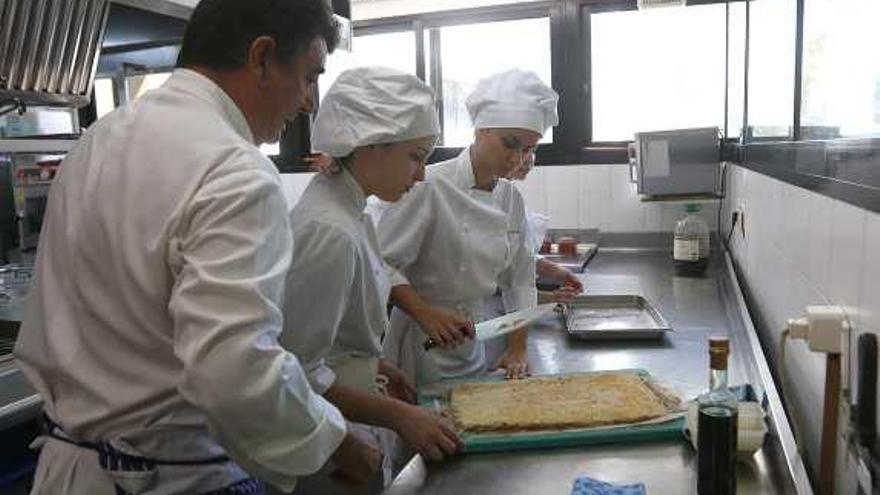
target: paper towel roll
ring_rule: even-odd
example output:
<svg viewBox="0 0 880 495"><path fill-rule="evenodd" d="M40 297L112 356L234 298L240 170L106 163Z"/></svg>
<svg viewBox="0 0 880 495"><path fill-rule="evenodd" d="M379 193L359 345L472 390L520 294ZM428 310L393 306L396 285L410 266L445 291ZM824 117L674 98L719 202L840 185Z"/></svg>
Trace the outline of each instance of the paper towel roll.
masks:
<svg viewBox="0 0 880 495"><path fill-rule="evenodd" d="M738 457L748 456L758 450L762 445L766 434L765 413L758 402L743 402L738 404L737 435L737 449ZM689 403L687 423L686 427L688 431L690 441L693 447L697 449L698 404L694 401Z"/></svg>

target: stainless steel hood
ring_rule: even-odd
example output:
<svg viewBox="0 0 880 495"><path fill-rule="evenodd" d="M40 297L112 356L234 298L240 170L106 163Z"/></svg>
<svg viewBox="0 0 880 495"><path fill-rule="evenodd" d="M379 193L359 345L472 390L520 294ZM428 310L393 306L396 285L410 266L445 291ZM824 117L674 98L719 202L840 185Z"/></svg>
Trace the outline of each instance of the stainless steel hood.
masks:
<svg viewBox="0 0 880 495"><path fill-rule="evenodd" d="M31 105L53 105L82 106L89 103L98 58L105 30L109 7L108 0L0 0L0 99L17 98Z"/></svg>

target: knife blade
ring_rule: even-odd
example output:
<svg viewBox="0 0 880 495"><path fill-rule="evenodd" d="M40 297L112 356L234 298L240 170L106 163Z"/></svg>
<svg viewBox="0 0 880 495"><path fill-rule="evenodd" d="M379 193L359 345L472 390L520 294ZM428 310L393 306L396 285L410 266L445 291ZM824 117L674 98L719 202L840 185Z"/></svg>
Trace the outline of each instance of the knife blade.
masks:
<svg viewBox="0 0 880 495"><path fill-rule="evenodd" d="M481 322L475 325L475 339L481 341L492 339L511 333L531 324L549 314L558 306L557 303L546 303L535 307L522 310L511 313L495 318ZM431 350L439 345L432 339L427 339L423 345L425 350Z"/></svg>

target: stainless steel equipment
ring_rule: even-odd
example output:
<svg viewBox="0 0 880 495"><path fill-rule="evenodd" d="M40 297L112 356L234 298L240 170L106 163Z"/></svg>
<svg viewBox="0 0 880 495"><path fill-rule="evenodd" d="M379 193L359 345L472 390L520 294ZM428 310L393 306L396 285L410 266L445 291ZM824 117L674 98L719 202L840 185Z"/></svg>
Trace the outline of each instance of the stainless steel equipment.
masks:
<svg viewBox="0 0 880 495"><path fill-rule="evenodd" d="M68 105L81 106L89 102L110 3L105 0L0 0L0 85L0 99L18 98L28 104Z"/></svg>
<svg viewBox="0 0 880 495"><path fill-rule="evenodd" d="M739 495L812 494L809 479L763 353L729 262L721 257L714 258L705 278L680 280L674 274L666 252L633 250L613 252L601 251L591 263L585 280L588 290L593 286L607 287L613 282L625 282L625 289L632 293L629 277L635 278L645 296L655 303L677 330L661 341L629 342L584 342L568 338L558 318L547 318L530 330L528 346L531 372L535 375L631 368L647 369L664 384L690 398L702 392L707 387L706 336L723 333L732 336L731 384L751 383L767 412L768 436L762 448L738 467L738 491ZM387 490L386 495L418 495L503 493L507 495L570 493L575 477L586 475L618 483L644 481L650 495L679 495L696 493L696 459L692 447L682 440L632 444L491 453L458 457L443 463L425 462L417 455Z"/></svg>
<svg viewBox="0 0 880 495"><path fill-rule="evenodd" d="M719 129L715 127L636 133L634 147L635 155L631 162L633 176L638 185L637 189L640 194L651 196L686 195L718 195L720 187L720 144Z"/></svg>
<svg viewBox="0 0 880 495"><path fill-rule="evenodd" d="M576 297L564 308L562 313L567 331L571 337L582 339L625 339L662 338L664 334L672 329L662 315L644 297L637 295L582 295Z"/></svg>

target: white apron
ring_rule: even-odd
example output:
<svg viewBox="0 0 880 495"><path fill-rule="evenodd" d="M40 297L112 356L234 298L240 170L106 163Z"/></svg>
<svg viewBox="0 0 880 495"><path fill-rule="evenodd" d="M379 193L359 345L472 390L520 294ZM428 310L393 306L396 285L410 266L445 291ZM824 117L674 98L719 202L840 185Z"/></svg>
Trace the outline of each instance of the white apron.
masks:
<svg viewBox="0 0 880 495"><path fill-rule="evenodd" d="M105 443L75 442L53 421L46 416L48 432L37 439L31 447L41 447L40 458L33 485L32 494L75 493L126 495L171 494L192 492L194 486L206 487L201 493L210 494L263 493L263 486L227 457L222 450L212 446L210 437L187 434L180 432L150 433L152 448L135 448L131 443L143 443L118 439ZM246 486L250 488L251 492L239 490Z"/></svg>
<svg viewBox="0 0 880 495"><path fill-rule="evenodd" d="M401 446L397 436L393 431L384 428L358 423L348 423L348 431L363 441L378 447L383 453L382 465L379 473L364 486L352 486L334 479L332 475L336 468L333 462L328 463L318 473L300 479L293 494L300 495L377 495L382 493L394 479L394 453L400 450ZM384 376L378 374L378 358L370 357L347 357L338 359L328 359L328 363L336 375L336 382L372 393L386 393L384 386L387 382ZM269 489L268 494L282 493Z"/></svg>
<svg viewBox="0 0 880 495"><path fill-rule="evenodd" d="M390 287L387 271L381 256L372 221L364 211L365 199L361 188L346 169L334 176L315 176L291 214L295 248L292 266L287 278L287 297L284 308L286 325L280 341L301 359L314 389L322 394L336 382L369 393L386 394L387 378L378 374L381 338L388 325L385 313ZM294 493L303 495L320 494L370 495L381 493L393 478L392 462L396 435L391 430L358 423L349 423L349 432L378 447L384 454L382 472L365 486L352 487L331 477L336 468L331 462L315 474L300 479ZM321 263L332 263L331 268Z"/></svg>

